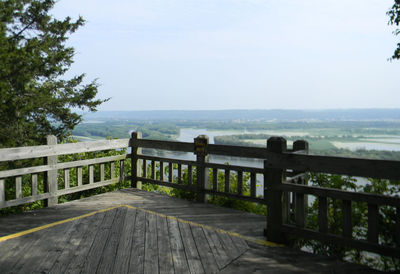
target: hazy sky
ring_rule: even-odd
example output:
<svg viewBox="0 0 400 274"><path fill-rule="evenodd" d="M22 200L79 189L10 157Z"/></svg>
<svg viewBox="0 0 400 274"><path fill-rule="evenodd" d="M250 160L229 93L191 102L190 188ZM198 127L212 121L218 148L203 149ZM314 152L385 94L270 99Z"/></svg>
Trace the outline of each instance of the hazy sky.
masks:
<svg viewBox="0 0 400 274"><path fill-rule="evenodd" d="M387 25L388 18L385 13L392 4L392 0L183 0L60 0L52 12L59 18L69 15L74 18L81 14L87 21L86 25L72 35L69 44L76 48L75 63L71 70L72 74L87 73L87 79L99 78L100 87L99 98L113 97L110 101L101 106L99 110L205 109L254 109L289 108L304 109L327 108L400 108L400 61L388 62L399 39L392 35L393 28Z"/></svg>

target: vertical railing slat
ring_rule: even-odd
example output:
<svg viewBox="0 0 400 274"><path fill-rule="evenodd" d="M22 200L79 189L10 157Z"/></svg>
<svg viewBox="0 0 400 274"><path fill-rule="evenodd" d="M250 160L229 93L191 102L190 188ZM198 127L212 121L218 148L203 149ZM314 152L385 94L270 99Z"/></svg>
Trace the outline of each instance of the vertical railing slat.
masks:
<svg viewBox="0 0 400 274"><path fill-rule="evenodd" d="M295 216L296 222L296 226L299 227L303 228L305 224L305 206L304 201L305 203L304 194L302 193L296 193L296 202L295 206L296 210Z"/></svg>
<svg viewBox="0 0 400 274"><path fill-rule="evenodd" d="M192 185L193 180L192 175L193 171L192 169L192 165L188 165L188 185Z"/></svg>
<svg viewBox="0 0 400 274"><path fill-rule="evenodd" d="M81 167L77 167L77 182L78 186L82 186L83 182L83 168Z"/></svg>
<svg viewBox="0 0 400 274"><path fill-rule="evenodd" d="M164 162L162 161L160 161L160 172L159 170L160 174L160 181L164 181Z"/></svg>
<svg viewBox="0 0 400 274"><path fill-rule="evenodd" d="M101 182L105 181L105 167L104 163L101 163L100 166L100 180Z"/></svg>
<svg viewBox="0 0 400 274"><path fill-rule="evenodd" d="M217 168L213 168L213 189L214 191L218 191L218 170Z"/></svg>
<svg viewBox="0 0 400 274"><path fill-rule="evenodd" d="M250 196L254 198L256 197L256 174L255 172L251 172L250 177L250 187L251 193L250 191Z"/></svg>
<svg viewBox="0 0 400 274"><path fill-rule="evenodd" d="M342 228L343 236L349 238L353 237L352 236L352 209L351 200L343 200L342 203Z"/></svg>
<svg viewBox="0 0 400 274"><path fill-rule="evenodd" d="M70 170L68 169L64 169L64 185L65 189L70 188Z"/></svg>
<svg viewBox="0 0 400 274"><path fill-rule="evenodd" d="M37 189L38 191L38 175L36 174L32 174L31 177L31 185L32 183L31 190L31 194L32 196L36 196L38 194Z"/></svg>
<svg viewBox="0 0 400 274"><path fill-rule="evenodd" d="M156 170L156 162L153 160L151 160L151 179L155 179L156 177L155 178L156 173L155 168Z"/></svg>
<svg viewBox="0 0 400 274"><path fill-rule="evenodd" d="M171 184L173 181L173 164L174 163L170 162L168 164L168 180Z"/></svg>
<svg viewBox="0 0 400 274"><path fill-rule="evenodd" d="M328 207L327 198L325 197L318 197L318 216L319 232L323 233L327 233L328 231L328 214L327 216L328 211Z"/></svg>
<svg viewBox="0 0 400 274"><path fill-rule="evenodd" d="M89 168L88 172L89 170L89 184L95 183L94 182L94 167L93 165L89 165L88 170Z"/></svg>
<svg viewBox="0 0 400 274"><path fill-rule="evenodd" d="M369 242L378 243L378 230L377 226L378 222L378 206L375 204L368 204L368 236L367 238Z"/></svg>
<svg viewBox="0 0 400 274"><path fill-rule="evenodd" d="M230 191L230 169L225 169L225 190L224 188L225 193L229 193Z"/></svg>
<svg viewBox="0 0 400 274"><path fill-rule="evenodd" d="M396 221L395 219L396 224L395 235L395 240L397 244L397 246L400 246L400 207L396 207L396 216L395 214Z"/></svg>
<svg viewBox="0 0 400 274"><path fill-rule="evenodd" d="M19 176L15 178L16 190L16 199L22 198L22 178L23 177Z"/></svg>
<svg viewBox="0 0 400 274"><path fill-rule="evenodd" d="M144 158L143 160L142 173L142 177L145 178L147 178L147 162Z"/></svg>
<svg viewBox="0 0 400 274"><path fill-rule="evenodd" d="M178 167L178 183L181 184L182 182L182 166L179 162Z"/></svg>
<svg viewBox="0 0 400 274"><path fill-rule="evenodd" d="M115 162L111 162L110 167L110 178L113 179L115 178Z"/></svg>
<svg viewBox="0 0 400 274"><path fill-rule="evenodd" d="M125 181L125 162L124 160L120 160L120 177L119 181L120 183Z"/></svg>
<svg viewBox="0 0 400 274"><path fill-rule="evenodd" d="M243 173L242 171L238 171L237 173L238 179L238 194L241 195L243 194Z"/></svg>
<svg viewBox="0 0 400 274"><path fill-rule="evenodd" d="M5 181L4 179L0 179L0 207L5 201L5 188L4 183L5 185Z"/></svg>

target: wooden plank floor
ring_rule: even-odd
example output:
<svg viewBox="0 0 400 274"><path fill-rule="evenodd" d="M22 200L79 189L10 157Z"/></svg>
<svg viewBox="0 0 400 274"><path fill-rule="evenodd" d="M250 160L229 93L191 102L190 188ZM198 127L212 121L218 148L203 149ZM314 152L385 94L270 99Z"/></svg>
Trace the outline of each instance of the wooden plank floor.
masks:
<svg viewBox="0 0 400 274"><path fill-rule="evenodd" d="M0 273L180 273L333 273L370 273L375 271L361 266L342 262L328 257L314 255L285 247L279 247L265 241L262 234L265 227L265 217L211 205L190 202L155 193L151 193L134 189L126 189L108 193L22 214L0 217Z"/></svg>
<svg viewBox="0 0 400 274"><path fill-rule="evenodd" d="M215 273L222 269L246 251L249 247L243 239L196 224L160 214L125 206L121 206L78 219L73 219L69 221L0 242L0 268L2 273L171 273ZM224 254L224 260L221 260L221 254Z"/></svg>

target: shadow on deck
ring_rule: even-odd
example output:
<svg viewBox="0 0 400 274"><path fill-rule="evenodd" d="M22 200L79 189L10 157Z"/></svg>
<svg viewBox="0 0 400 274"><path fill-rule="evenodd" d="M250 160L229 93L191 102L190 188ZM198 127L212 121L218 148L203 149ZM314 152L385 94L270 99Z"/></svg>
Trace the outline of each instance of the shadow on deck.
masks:
<svg viewBox="0 0 400 274"><path fill-rule="evenodd" d="M352 264L340 262L334 259L305 253L264 241L262 235L265 224L265 217L210 205L190 202L158 194L132 189L125 189L71 202L18 215L2 217L0 225L0 273L164 273L269 273L273 272L288 273L308 272L321 273L357 273L374 272L367 268Z"/></svg>

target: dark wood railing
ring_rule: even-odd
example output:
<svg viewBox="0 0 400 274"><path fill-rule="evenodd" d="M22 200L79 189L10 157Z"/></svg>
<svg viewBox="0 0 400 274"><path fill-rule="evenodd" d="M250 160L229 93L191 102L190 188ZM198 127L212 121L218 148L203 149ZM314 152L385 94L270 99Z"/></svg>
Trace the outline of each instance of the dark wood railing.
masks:
<svg viewBox="0 0 400 274"><path fill-rule="evenodd" d="M0 162L6 162L37 158L45 158L44 165L0 171L0 209L46 199L48 206L56 204L59 196L129 180L133 188L141 188L141 183L150 183L184 190L196 193L197 202L206 202L208 195L216 195L263 204L267 205L266 238L271 241L285 243L288 238L298 237L346 246L390 256L400 257L400 197L395 197L311 186L307 186L307 172L314 172L385 179L400 180L400 161L394 161L361 159L325 156L308 155L308 143L301 140L294 142L292 150L287 149L286 139L279 137L272 137L268 139L266 148L218 145L208 143L208 137L202 135L196 138L193 143L164 141L141 139L141 134L133 132L130 139L110 140L65 144L56 144L55 137L48 137L48 145L42 146L0 149ZM392 222L396 223L395 242L390 246L386 246L379 242L378 216L380 206L390 206L396 208L396 217ZM367 204L368 231L366 239L357 239L353 238L352 205L355 201ZM119 155L59 163L57 160L60 155L109 150L118 150L130 147L132 153ZM342 235L328 233L328 199L342 200ZM218 155L234 157L242 157L263 160L263 168L215 163L209 161L209 155ZM305 227L307 217L308 195L314 196L318 201L318 230L312 230ZM142 154L142 148L193 153L196 160L185 160L173 157L163 157ZM15 197L5 199L5 181L15 183ZM25 197L22 194L22 176L29 176L31 194ZM43 178L44 188L43 193L38 193L38 177ZM70 183L70 173L74 169L76 173L76 182ZM59 173L62 169L63 186L59 186ZM218 175L223 175L224 181L222 185L218 185ZM261 185L262 193L257 193L257 185L261 177ZM125 161L130 161L131 167L130 171L125 169ZM116 164L120 170L120 176L115 175ZM94 173L95 165L99 173L97 177ZM106 167L110 175L105 176ZM235 178L234 185L231 178Z"/></svg>

